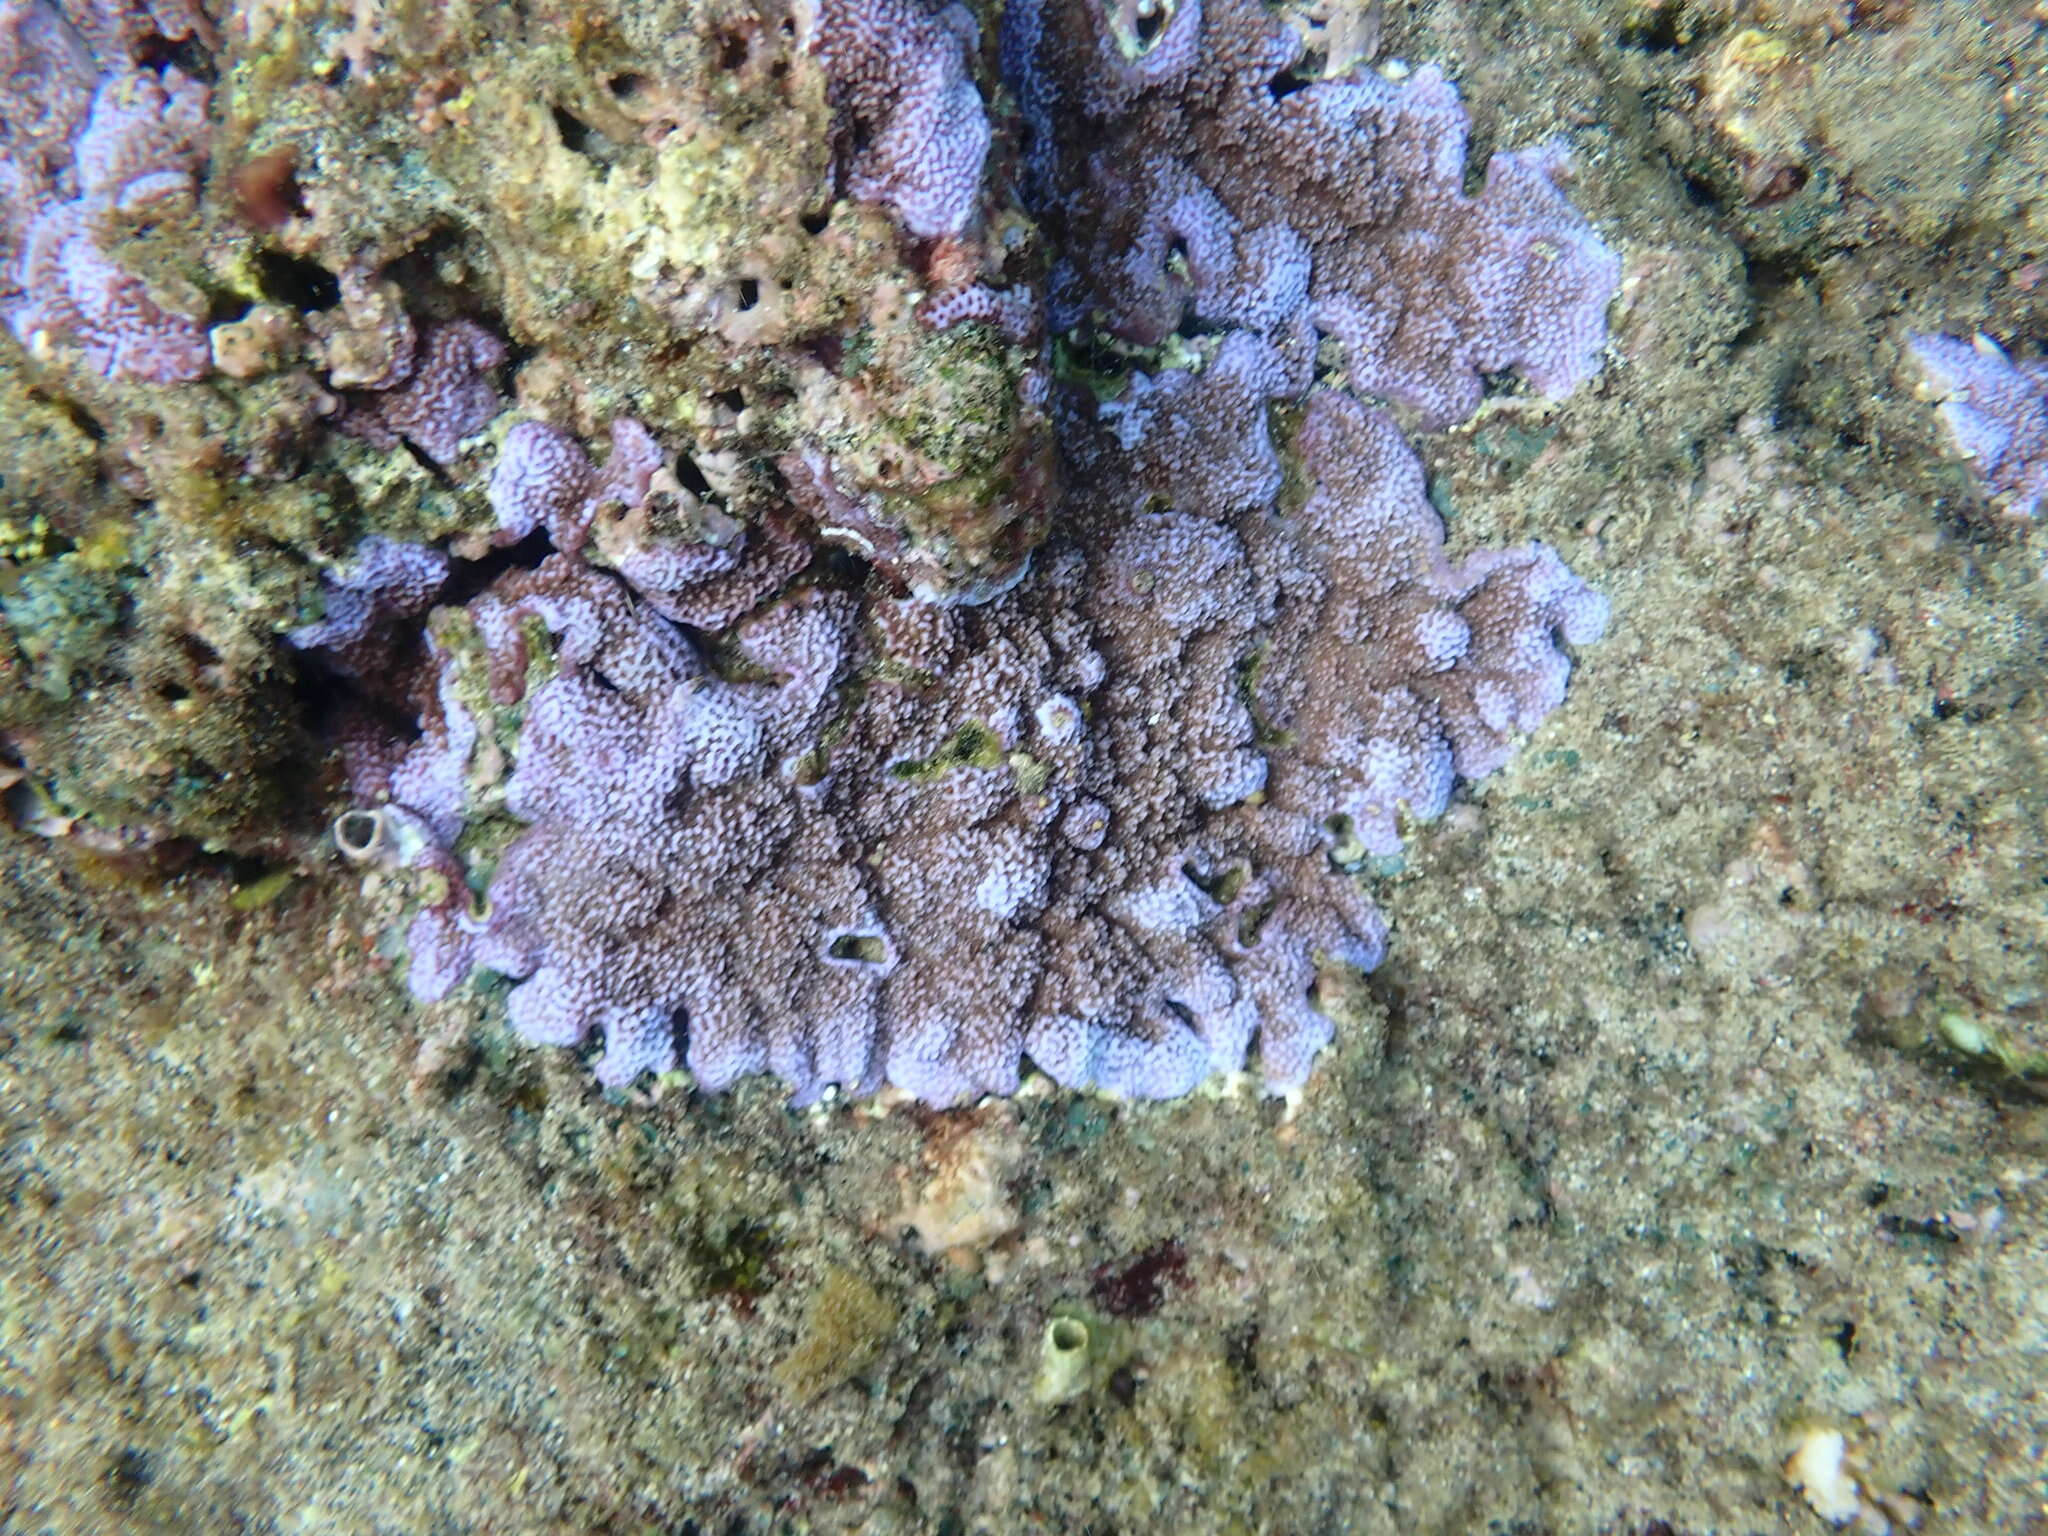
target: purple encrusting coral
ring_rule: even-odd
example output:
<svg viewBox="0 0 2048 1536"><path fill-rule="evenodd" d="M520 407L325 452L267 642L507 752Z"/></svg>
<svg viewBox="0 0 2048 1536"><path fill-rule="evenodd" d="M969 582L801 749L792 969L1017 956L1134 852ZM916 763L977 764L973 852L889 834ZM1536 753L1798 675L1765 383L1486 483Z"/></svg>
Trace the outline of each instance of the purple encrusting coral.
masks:
<svg viewBox="0 0 2048 1536"><path fill-rule="evenodd" d="M393 662L394 626L424 613L441 590L451 567L447 556L438 550L373 536L362 541L346 565L324 576L325 613L321 621L295 629L288 638L297 649L320 651L344 675L358 678L373 677Z"/></svg>
<svg viewBox="0 0 2048 1536"><path fill-rule="evenodd" d="M2048 493L2048 359L2014 360L1992 340L1981 335L1971 342L1939 333L1910 336L1908 345L1931 393L1940 400L1939 412L1957 453L1971 462L1987 494L2017 516L2032 517Z"/></svg>
<svg viewBox="0 0 2048 1536"><path fill-rule="evenodd" d="M816 45L842 122L853 142L847 188L858 199L889 207L911 235L925 238L959 234L976 212L991 132L984 104L967 64L980 32L966 7L956 3L932 12L915 0L821 0L816 19Z"/></svg>
<svg viewBox="0 0 2048 1536"><path fill-rule="evenodd" d="M1017 0L1005 10L1004 65L1030 125L1029 198L1051 224L1062 253L1051 274L1052 327L1063 331L1092 317L1123 341L1153 346L1189 322L1256 333L1274 349L1289 394L1304 388L1318 333L1341 342L1353 389L1408 404L1434 426L1462 419L1479 403L1482 375L1514 368L1544 393L1565 394L1593 373L1620 261L1556 187L1567 157L1557 142L1492 157L1478 197L1463 194L1468 121L1453 87L1432 67L1397 85L1366 69L1329 81L1297 79L1301 37L1250 0L1181 0L1148 17L1158 28L1144 40L1123 24L1123 8Z"/></svg>
<svg viewBox="0 0 2048 1536"><path fill-rule="evenodd" d="M785 529L734 526L680 488L645 429L620 421L602 468L557 427L525 422L508 435L491 490L504 540L545 527L558 552L429 620L415 663L387 679L387 696L419 714L418 734L352 730L349 851L435 869L446 882L410 930L414 993L438 998L477 966L515 978L508 1016L526 1039L568 1045L603 1036L596 1074L609 1085L683 1062L711 1090L758 1070L783 1076L799 1100L893 1083L936 1105L1015 1090L1026 1058L1062 1085L1170 1097L1257 1054L1270 1089L1297 1088L1332 1035L1319 990L1330 968L1375 966L1385 925L1342 856L1398 849L1400 814L1436 815L1456 780L1490 773L1562 697L1569 666L1557 645L1596 639L1607 607L1542 544L1448 559L1416 458L1387 414L1315 378L1317 331L1343 341L1351 383L1446 417L1470 407L1481 371L1518 366L1538 388L1565 391L1591 371L1616 260L1554 188L1555 152L1498 160L1479 199L1459 191L1464 119L1443 82L1330 81L1271 95L1297 48L1286 29L1252 5L1184 2L1142 46L1092 2L1015 6L1004 52L1036 135L1029 152L1041 210L1063 240L1054 316L1162 354L1107 395L1071 389L1059 407L1069 494L1025 578L980 605L924 602L856 582ZM346 669L393 628L360 612L414 610L432 563L380 549L334 582L329 639ZM470 829L502 810L522 827L493 859ZM876 177L953 178L945 157L923 171L877 166ZM1276 441L1270 404L1300 404Z"/></svg>
<svg viewBox="0 0 2048 1536"><path fill-rule="evenodd" d="M640 598L669 620L704 630L721 630L773 592L811 558L807 547L763 531L752 537L665 476L658 508L651 494L663 469L663 451L641 423L623 418L612 423L610 454L600 472L573 437L547 424L524 420L509 431L489 488L501 543L520 540L542 527L557 550L574 553L594 539L596 558L625 578Z"/></svg>
<svg viewBox="0 0 2048 1536"><path fill-rule="evenodd" d="M342 429L389 450L404 439L443 467L456 460L463 440L488 424L504 406L491 376L509 355L501 339L474 321L457 319L429 325L415 345L409 345L390 377L351 395L349 408L338 422Z"/></svg>
<svg viewBox="0 0 2048 1536"><path fill-rule="evenodd" d="M144 37L183 38L204 25L195 7L168 3L149 10L113 0L57 6L46 0L0 0L0 313L25 346L75 345L91 368L109 376L164 384L200 378L211 367L204 317L170 301L122 262L115 249L125 235L190 202L208 141L208 89L171 67L159 73L129 63L128 48Z"/></svg>

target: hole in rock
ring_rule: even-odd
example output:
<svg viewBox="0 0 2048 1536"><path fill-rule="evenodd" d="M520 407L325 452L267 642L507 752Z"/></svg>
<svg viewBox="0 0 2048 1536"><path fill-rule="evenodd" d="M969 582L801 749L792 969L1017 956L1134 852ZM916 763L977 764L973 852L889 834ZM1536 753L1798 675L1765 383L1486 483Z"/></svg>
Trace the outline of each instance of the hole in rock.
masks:
<svg viewBox="0 0 2048 1536"><path fill-rule="evenodd" d="M551 108L551 115L563 145L572 152L588 156L593 155L594 132L590 126L557 104Z"/></svg>
<svg viewBox="0 0 2048 1536"><path fill-rule="evenodd" d="M845 934L834 939L827 950L831 959L877 965L885 963L888 957L888 947L885 939L879 935L857 934Z"/></svg>
<svg viewBox="0 0 2048 1536"><path fill-rule="evenodd" d="M254 264L259 291L270 301L300 311L324 311L334 308L340 301L339 280L317 261L274 250L262 250L255 255Z"/></svg>
<svg viewBox="0 0 2048 1536"><path fill-rule="evenodd" d="M652 83L649 77L635 72L627 71L612 75L606 82L607 88L614 98L623 103L634 103L645 97L651 89Z"/></svg>
<svg viewBox="0 0 2048 1536"><path fill-rule="evenodd" d="M679 484L692 495L701 500L714 498L713 487L689 453L679 453L676 460L674 473Z"/></svg>

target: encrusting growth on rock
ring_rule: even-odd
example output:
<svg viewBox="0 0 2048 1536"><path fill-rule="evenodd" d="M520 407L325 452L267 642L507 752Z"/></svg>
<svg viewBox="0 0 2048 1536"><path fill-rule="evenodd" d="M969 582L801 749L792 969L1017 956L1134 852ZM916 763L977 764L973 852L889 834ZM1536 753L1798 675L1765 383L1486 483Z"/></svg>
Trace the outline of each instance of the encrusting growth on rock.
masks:
<svg viewBox="0 0 2048 1536"><path fill-rule="evenodd" d="M490 492L504 542L545 530L556 552L435 615L347 734L354 795L402 833L376 846L444 879L410 930L413 992L439 998L477 967L514 978L508 1019L523 1038L562 1046L603 1038L596 1076L610 1086L685 1064L707 1090L768 1070L802 1102L894 1084L938 1106L1016 1090L1026 1059L1064 1086L1170 1098L1256 1054L1270 1090L1299 1088L1333 1032L1319 990L1332 968L1370 969L1383 953L1384 923L1335 849L1396 850L1398 815L1441 812L1455 780L1488 774L1564 695L1567 643L1597 639L1607 607L1542 544L1449 558L1413 452L1368 392L1449 421L1477 403L1480 373L1509 368L1560 394L1592 372L1617 261L1556 190L1559 150L1496 157L1477 198L1461 192L1465 121L1449 85L1429 71L1398 87L1366 73L1272 92L1300 44L1255 5L1187 0L1146 41L1125 37L1095 4L1012 6L1002 51L1030 130L1030 198L1059 239L1049 316L1072 348L1101 347L1125 371L1051 396L1069 483L1048 536L1014 585L924 602L817 551L802 518L741 529L678 484L653 433L622 419L601 467L562 429L529 420L507 435ZM963 166L982 174L962 23L895 4L825 14L826 62L861 143L846 185L924 235L969 220ZM374 550L333 582L329 620L298 637L363 679L362 657L411 632L433 557ZM1318 337L1341 342L1348 389L1317 377ZM517 827L508 841L471 835L501 813ZM393 711L417 715L417 735L377 728Z"/></svg>
<svg viewBox="0 0 2048 1536"><path fill-rule="evenodd" d="M859 148L852 150L847 189L856 198L888 207L911 235L924 238L961 233L976 212L992 130L968 64L980 31L965 7L955 3L931 14L916 0L823 0L817 11L818 50L844 127Z"/></svg>

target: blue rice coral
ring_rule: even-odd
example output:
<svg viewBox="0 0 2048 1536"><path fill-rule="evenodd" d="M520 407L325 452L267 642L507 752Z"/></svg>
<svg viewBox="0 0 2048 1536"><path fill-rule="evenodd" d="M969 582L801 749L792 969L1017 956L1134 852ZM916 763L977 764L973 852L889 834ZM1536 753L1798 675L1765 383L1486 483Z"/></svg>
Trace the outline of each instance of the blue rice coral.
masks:
<svg viewBox="0 0 2048 1536"><path fill-rule="evenodd" d="M1919 334L1909 337L1908 352L1921 373L1923 390L1935 400L1953 450L1970 464L1985 495L2015 517L2032 517L2048 494L2048 359L2014 359L1992 339L1981 335L1970 341L1942 334Z"/></svg>
<svg viewBox="0 0 2048 1536"><path fill-rule="evenodd" d="M1167 1098L1255 1059L1273 1092L1297 1090L1332 1037L1328 987L1381 959L1385 924L1341 855L1398 848L1400 814L1437 815L1458 780L1490 773L1564 696L1568 645L1598 638L1607 605L1542 544L1450 558L1415 455L1374 392L1447 420L1472 407L1482 373L1509 367L1561 394L1593 370L1618 263L1557 189L1560 150L1499 157L1477 198L1461 191L1465 123L1447 83L1428 73L1399 88L1364 74L1272 92L1298 45L1253 5L1185 0L1140 40L1087 0L1043 6L1012 7L1003 52L1030 131L1029 195L1058 236L1049 314L1072 346L1122 347L1124 376L1071 383L1046 400L1060 435L1068 491L1021 580L933 602L826 551L825 517L784 465L796 517L736 524L683 482L673 450L637 419L617 421L602 464L560 427L528 421L506 438L491 492L504 543L547 531L555 551L416 621L442 580L434 553L382 553L336 580L330 630L299 637L359 676L369 696L346 741L356 808L342 821L346 850L431 872L410 936L413 992L438 999L478 969L513 978L508 1020L535 1043L603 1045L594 1070L608 1086L685 1065L707 1090L773 1071L801 1102L893 1084L937 1106L1015 1090L1028 1063L1068 1087ZM950 222L962 206L956 22L874 6L859 13L940 58L923 74L864 64L862 182L891 206ZM1342 349L1343 372L1318 376L1322 337ZM406 659L362 665L367 636Z"/></svg>

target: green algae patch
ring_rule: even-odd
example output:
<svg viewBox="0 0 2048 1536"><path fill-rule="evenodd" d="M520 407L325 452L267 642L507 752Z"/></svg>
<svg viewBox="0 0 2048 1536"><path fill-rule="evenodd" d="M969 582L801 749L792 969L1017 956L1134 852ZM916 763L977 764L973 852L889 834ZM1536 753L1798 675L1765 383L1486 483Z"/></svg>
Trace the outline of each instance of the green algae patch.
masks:
<svg viewBox="0 0 2048 1536"><path fill-rule="evenodd" d="M999 738L982 722L969 722L957 729L952 737L934 753L922 760L902 760L891 765L889 771L898 779L926 781L960 768L991 769L1003 766L1005 758Z"/></svg>
<svg viewBox="0 0 2048 1536"><path fill-rule="evenodd" d="M877 1358L899 1321L898 1309L858 1273L840 1266L829 1271L809 1301L796 1345L775 1368L773 1375L787 1397L804 1404L853 1379Z"/></svg>

